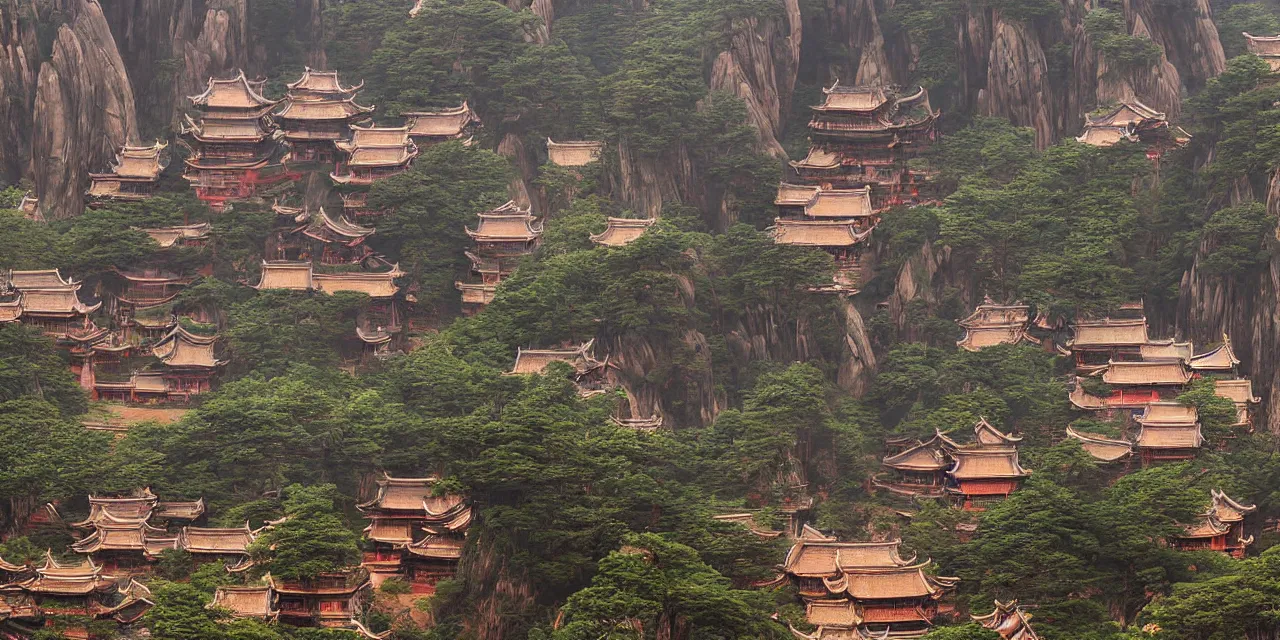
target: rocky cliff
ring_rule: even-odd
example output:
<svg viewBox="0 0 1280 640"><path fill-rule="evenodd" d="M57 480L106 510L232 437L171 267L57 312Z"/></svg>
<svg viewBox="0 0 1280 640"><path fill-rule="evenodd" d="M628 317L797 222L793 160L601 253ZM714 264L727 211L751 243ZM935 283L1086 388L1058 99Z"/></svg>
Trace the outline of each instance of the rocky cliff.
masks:
<svg viewBox="0 0 1280 640"><path fill-rule="evenodd" d="M30 159L31 127L41 55L36 30L32 24L31 16L38 15L35 0L0 4L0 97L0 133L4 142L0 147L0 180L14 184L27 173Z"/></svg>
<svg viewBox="0 0 1280 640"><path fill-rule="evenodd" d="M77 216L83 209L83 195L90 171L105 169L119 147L129 142L138 142L134 97L128 76L101 8L96 0L69 0L60 3L57 10L66 21L57 28L50 58L40 65L31 120L25 123L31 130L31 175L46 218L53 219Z"/></svg>
<svg viewBox="0 0 1280 640"><path fill-rule="evenodd" d="M1255 428L1280 434L1280 367L1273 356L1280 350L1280 265L1280 258L1273 256L1265 268L1259 272L1231 278L1206 275L1199 269L1199 261L1212 247L1202 242L1195 264L1184 275L1181 283L1177 319L1180 338L1193 340L1197 345L1218 342L1224 333L1231 337L1233 350L1241 362L1240 371L1252 379L1254 394L1261 398L1266 412L1253 418ZM1268 213L1280 219L1280 171L1272 174L1267 201Z"/></svg>

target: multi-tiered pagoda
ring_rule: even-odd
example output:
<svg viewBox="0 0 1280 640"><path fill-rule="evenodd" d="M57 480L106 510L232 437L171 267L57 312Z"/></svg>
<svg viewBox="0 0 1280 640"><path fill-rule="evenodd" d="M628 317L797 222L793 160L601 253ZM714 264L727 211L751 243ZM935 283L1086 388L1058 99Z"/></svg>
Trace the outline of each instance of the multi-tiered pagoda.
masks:
<svg viewBox="0 0 1280 640"><path fill-rule="evenodd" d="M378 180L403 173L419 152L406 127L353 127L351 140L334 143L343 155L339 166L330 176L335 183L342 185L356 185L367 186Z"/></svg>
<svg viewBox="0 0 1280 640"><path fill-rule="evenodd" d="M282 131L285 142L289 149L286 162L332 162L335 158L334 142L350 138L351 124L369 119L374 107L358 105L353 98L364 85L343 86L336 71L317 71L308 67L297 81L289 84L284 106L274 116Z"/></svg>
<svg viewBox="0 0 1280 640"><path fill-rule="evenodd" d="M792 162L788 181L780 184L775 201L780 213L772 230L777 243L823 248L836 258L834 283L814 288L818 293L855 294L862 279L861 246L879 220L879 211L898 204L913 204L930 200L929 173L909 167L907 163L936 139L935 123L939 113L930 108L927 91L922 88L907 92L889 86L842 87L838 83L825 90L825 103L816 107L809 125L812 145L806 158Z"/></svg>
<svg viewBox="0 0 1280 640"><path fill-rule="evenodd" d="M91 185L87 193L91 206L101 202L115 200L130 201L145 200L156 190L161 172L167 167L168 159L161 156L167 145L157 140L155 144L148 146L123 146L117 155L110 171L106 173L90 173Z"/></svg>
<svg viewBox="0 0 1280 640"><path fill-rule="evenodd" d="M907 161L918 156L936 140L935 124L940 113L931 108L927 91L922 86L907 91L897 87L869 86L847 87L836 84L824 90L825 102L813 108L814 114L809 124L812 145L808 157L791 163L796 178L801 184L821 186L825 189L871 186L877 209L931 199L928 172L907 167Z"/></svg>
<svg viewBox="0 0 1280 640"><path fill-rule="evenodd" d="M472 271L481 277L481 283L456 282L456 287L461 291L464 312L473 313L492 301L494 294L499 283L513 272L519 259L535 250L540 241L543 229L542 223L535 218L528 207L520 207L512 200L499 207L478 215L479 223L476 229L467 228L466 232L475 241L475 251L466 253L472 263Z"/></svg>
<svg viewBox="0 0 1280 640"><path fill-rule="evenodd" d="M286 178L273 161L278 148L275 140L276 126L269 115L279 102L262 96L262 82L251 82L240 72L232 79L210 79L204 93L189 98L200 112L197 120L186 115L181 132L190 139L186 143L191 152L186 161L185 178L194 185L198 197L218 209L230 200L252 197L260 184Z"/></svg>
<svg viewBox="0 0 1280 640"><path fill-rule="evenodd" d="M398 478L387 476L378 481L378 491L373 499L357 506L371 520L364 533L375 549L365 554L363 564L370 574L375 587L388 577L399 576L410 583L415 593L432 594L438 581L452 576L462 552L466 531L472 520L472 508L463 496L451 493L437 494L438 477Z"/></svg>

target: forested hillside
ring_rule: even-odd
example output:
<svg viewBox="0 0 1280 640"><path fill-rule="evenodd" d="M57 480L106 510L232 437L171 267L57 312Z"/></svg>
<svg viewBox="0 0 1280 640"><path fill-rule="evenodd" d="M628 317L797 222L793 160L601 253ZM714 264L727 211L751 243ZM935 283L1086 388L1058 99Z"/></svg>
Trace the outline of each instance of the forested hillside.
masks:
<svg viewBox="0 0 1280 640"><path fill-rule="evenodd" d="M1280 2L1205 0L0 0L0 638L597 640L601 639L1274 640L1280 635L1280 221Z"/></svg>

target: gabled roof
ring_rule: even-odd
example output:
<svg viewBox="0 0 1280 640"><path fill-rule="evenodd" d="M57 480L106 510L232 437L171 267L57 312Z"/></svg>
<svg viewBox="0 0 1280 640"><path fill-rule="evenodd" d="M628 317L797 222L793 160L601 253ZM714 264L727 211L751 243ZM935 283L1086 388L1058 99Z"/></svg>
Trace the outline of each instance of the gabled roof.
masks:
<svg viewBox="0 0 1280 640"><path fill-rule="evenodd" d="M168 520L195 520L205 513L206 506L202 497L192 501L163 501L157 502L153 513L155 517Z"/></svg>
<svg viewBox="0 0 1280 640"><path fill-rule="evenodd" d="M800 185L785 183L779 183L777 194L775 198L775 205L782 206L806 206L822 188L818 186Z"/></svg>
<svg viewBox="0 0 1280 640"><path fill-rule="evenodd" d="M959 449L950 452L955 464L948 473L957 480L973 480L1019 478L1029 476L1031 472L1022 468L1019 463L1017 449L1010 447L992 447L977 449Z"/></svg>
<svg viewBox="0 0 1280 640"><path fill-rule="evenodd" d="M1140 449L1186 449L1199 448L1204 442L1199 423L1188 425L1144 425L1141 429L1135 445Z"/></svg>
<svg viewBox="0 0 1280 640"><path fill-rule="evenodd" d="M344 120L370 113L375 109L371 106L363 106L355 103L352 98L332 100L289 100L284 107L275 113L275 117L283 119L313 121L338 120Z"/></svg>
<svg viewBox="0 0 1280 640"><path fill-rule="evenodd" d="M1132 319L1107 319L1100 320L1078 320L1074 326L1074 338L1068 342L1068 347L1077 348L1138 347L1148 343L1146 318Z"/></svg>
<svg viewBox="0 0 1280 640"><path fill-rule="evenodd" d="M189 97L193 104L210 108L249 109L276 105L279 101L267 99L260 94L261 83L252 83L248 81L242 70L238 70L238 75L229 79L217 79L210 77L205 91L201 94Z"/></svg>
<svg viewBox="0 0 1280 640"><path fill-rule="evenodd" d="M1250 379L1238 379L1228 380L1216 379L1214 382L1216 395L1229 399L1238 404L1253 403L1260 403L1260 398L1253 395L1251 381Z"/></svg>
<svg viewBox="0 0 1280 640"><path fill-rule="evenodd" d="M308 222L306 226L298 228L307 235L322 241L332 241L334 236L341 240L352 241L364 238L376 232L376 228L363 226L352 222L340 213L336 216L327 213L322 206L317 215L305 212L297 216Z"/></svg>
<svg viewBox="0 0 1280 640"><path fill-rule="evenodd" d="M1198 413L1195 406L1189 406L1174 402L1154 402L1147 405L1142 413L1134 417L1136 422L1142 425L1154 425L1158 426L1171 425L1188 425L1196 423L1198 419Z"/></svg>
<svg viewBox="0 0 1280 640"><path fill-rule="evenodd" d="M947 443L942 435L938 432L934 437L894 455L886 456L882 461L885 466L904 471L930 472L937 471L942 471L950 467L950 463L943 452L943 448Z"/></svg>
<svg viewBox="0 0 1280 640"><path fill-rule="evenodd" d="M418 147L411 142L405 145L397 147L382 146L374 147L363 147L352 149L345 164L349 167L369 168L398 166L405 165L419 154Z"/></svg>
<svg viewBox="0 0 1280 640"><path fill-rule="evenodd" d="M639 238L650 227L656 223L656 218L639 219L619 218L610 217L605 231L599 234L592 234L590 238L594 244L613 247L624 246Z"/></svg>
<svg viewBox="0 0 1280 640"><path fill-rule="evenodd" d="M1129 441L1112 439L1092 434L1078 432L1067 426L1066 432L1067 436L1080 441L1082 448L1094 458L1103 462L1113 462L1129 456L1132 452L1133 445Z"/></svg>
<svg viewBox="0 0 1280 640"><path fill-rule="evenodd" d="M225 528L183 527L178 536L178 547L194 554L247 554L247 547L256 537L247 522L243 527L235 528Z"/></svg>
<svg viewBox="0 0 1280 640"><path fill-rule="evenodd" d="M1003 344L1017 344L1021 342L1028 342L1032 339L1026 334L1026 323L1015 323L1001 326L985 326L966 329L964 337L955 343L958 347L968 351L975 352L982 349Z"/></svg>
<svg viewBox="0 0 1280 640"><path fill-rule="evenodd" d="M24 271L11 269L8 273L8 282L10 287L18 290L29 289L44 289L68 287L78 282L62 278L58 269L46 270L34 270Z"/></svg>
<svg viewBox="0 0 1280 640"><path fill-rule="evenodd" d="M70 526L80 528L92 526L99 522L110 520L118 522L131 521L140 523L150 519L159 498L151 492L149 488L144 488L132 496L120 497L102 497L90 496L88 500L90 508L89 516L83 521L69 524Z"/></svg>
<svg viewBox="0 0 1280 640"><path fill-rule="evenodd" d="M341 84L337 71L320 71L305 66L303 74L299 79L286 85L291 96L351 96L364 86L363 80L358 85L346 87Z"/></svg>
<svg viewBox="0 0 1280 640"><path fill-rule="evenodd" d="M456 560L460 558L466 541L459 536L445 535L429 535L419 541L409 544L405 549L416 556L444 560Z"/></svg>
<svg viewBox="0 0 1280 640"><path fill-rule="evenodd" d="M1182 361L1133 362L1111 361L1102 376L1104 383L1115 385L1138 385L1179 386L1187 384L1192 376Z"/></svg>
<svg viewBox="0 0 1280 640"><path fill-rule="evenodd" d="M809 150L808 155L801 160L789 162L790 166L799 169L833 169L841 166L841 155L837 152L829 151L818 146L812 146Z"/></svg>
<svg viewBox="0 0 1280 640"><path fill-rule="evenodd" d="M1122 126L1138 124L1146 120L1166 120L1166 115L1151 108L1136 100L1121 103L1109 111L1096 117L1086 119L1086 124L1093 126Z"/></svg>
<svg viewBox="0 0 1280 640"><path fill-rule="evenodd" d="M512 370L507 375L541 374L553 362L566 362L581 374L604 365L591 355L594 338L575 348L539 350L518 348L517 356Z"/></svg>
<svg viewBox="0 0 1280 640"><path fill-rule="evenodd" d="M799 577L834 577L853 569L901 567L911 565L916 558L904 559L899 554L900 540L864 543L824 541L815 541L801 538L791 547L782 566L786 573Z"/></svg>
<svg viewBox="0 0 1280 640"><path fill-rule="evenodd" d="M853 629L863 621L857 611L855 603L850 600L816 600L808 603L806 607L806 619L809 624L824 628Z"/></svg>
<svg viewBox="0 0 1280 640"><path fill-rule="evenodd" d="M584 166L598 160L604 143L597 141L574 141L557 143L547 137L547 149L550 162L557 165L573 167Z"/></svg>
<svg viewBox="0 0 1280 640"><path fill-rule="evenodd" d="M101 306L101 302L91 305L84 304L79 298L77 293L80 288L79 283L71 286L45 289L28 288L21 290L22 294L21 301L23 314L70 316L79 315L87 315L95 311Z"/></svg>
<svg viewBox="0 0 1280 640"><path fill-rule="evenodd" d="M937 578L925 574L924 570L931 562L927 561L914 565L884 568L861 568L847 571L834 579L824 579L824 584L830 593L838 595L845 594L857 601L938 598L957 582L951 579Z"/></svg>
<svg viewBox="0 0 1280 640"><path fill-rule="evenodd" d="M888 104L889 98L885 88L877 86L840 86L838 80L830 87L823 89L825 100L823 104L812 108L817 111L845 111L868 112L876 111Z"/></svg>
<svg viewBox="0 0 1280 640"><path fill-rule="evenodd" d="M467 126L480 121L465 100L459 107L440 111L406 112L401 114L407 120L411 136L417 136L447 138L457 138L462 136Z"/></svg>
<svg viewBox="0 0 1280 640"><path fill-rule="evenodd" d="M405 275L394 265L392 271L373 273L359 272L332 274L315 273L311 277L313 285L316 290L331 294L342 292L364 293L372 298L391 298L399 293L399 287L394 283L395 278Z"/></svg>
<svg viewBox="0 0 1280 640"><path fill-rule="evenodd" d="M84 538L72 544L71 549L76 552L89 554L104 551L140 551L148 553L158 554L166 548L176 548L176 537L168 537L163 530L151 526L143 522L131 521L119 522L107 519L95 523L93 532Z"/></svg>
<svg viewBox="0 0 1280 640"><path fill-rule="evenodd" d="M5 302L0 302L0 323L13 322L20 319L23 310L22 305L21 294L18 294L17 299Z"/></svg>
<svg viewBox="0 0 1280 640"><path fill-rule="evenodd" d="M995 607L991 614L970 617L983 627L995 631L1003 640L1039 640L1039 637L1031 627L1029 623L1031 616L1023 611L1018 605L1017 600L1006 602L995 600Z"/></svg>
<svg viewBox="0 0 1280 640"><path fill-rule="evenodd" d="M205 142L248 142L261 141L271 134L258 118L227 120L205 119L197 123L189 115L185 115L181 125L181 132L192 136L198 140ZM186 163L192 163L190 157Z"/></svg>
<svg viewBox="0 0 1280 640"><path fill-rule="evenodd" d="M805 205L804 210L806 215L815 218L838 218L842 219L874 216L875 212L871 201L870 186L857 189L821 189L813 197L810 202Z"/></svg>
<svg viewBox="0 0 1280 640"><path fill-rule="evenodd" d="M543 231L543 224L531 215L529 209L518 208L512 200L498 208L485 213L478 214L480 221L476 229L466 228L467 234L478 241L499 242L526 242L539 238Z"/></svg>
<svg viewBox="0 0 1280 640"><path fill-rule="evenodd" d="M169 367L184 367L210 369L224 365L227 361L216 359L214 352L217 336L200 336L187 331L179 324L157 343L152 350L153 354Z"/></svg>
<svg viewBox="0 0 1280 640"><path fill-rule="evenodd" d="M173 246L181 240L202 240L208 238L212 228L210 223L206 222L189 225L160 228L140 229L159 244L163 248L168 248Z"/></svg>
<svg viewBox="0 0 1280 640"><path fill-rule="evenodd" d="M1280 56L1280 35L1274 36L1254 36L1247 32L1241 32L1246 40L1247 47L1250 52L1261 57L1276 56Z"/></svg>
<svg viewBox="0 0 1280 640"><path fill-rule="evenodd" d="M1194 356L1190 360L1191 369L1197 371L1233 371L1240 363L1232 350L1230 338L1224 332L1222 344L1208 352Z"/></svg>
<svg viewBox="0 0 1280 640"><path fill-rule="evenodd" d="M986 298L983 303L977 306L972 314L957 322L961 326L967 328L994 327L1001 327L1011 324L1020 324L1024 326L1030 322L1030 306L1018 303L1010 305L995 304L990 298Z"/></svg>
<svg viewBox="0 0 1280 640"><path fill-rule="evenodd" d="M264 261L262 265L260 282L254 287L259 290L274 289L280 289L300 291L313 289L312 276L311 262L274 261Z"/></svg>
<svg viewBox="0 0 1280 640"><path fill-rule="evenodd" d="M217 587L212 602L208 605L212 608L220 608L230 611L234 617L250 618L273 619L279 614L274 605L275 599L270 587L265 586L223 586Z"/></svg>
<svg viewBox="0 0 1280 640"><path fill-rule="evenodd" d="M94 178L107 178L145 180L152 181L157 179L164 167L160 158L160 153L168 145L157 140L153 145L144 147L140 146L126 146L121 148L114 161L111 172L106 174L89 174Z"/></svg>
<svg viewBox="0 0 1280 640"><path fill-rule="evenodd" d="M1012 445L1022 440L1022 437L1004 433L992 425L983 416L974 426L975 439L979 446L999 446Z"/></svg>
<svg viewBox="0 0 1280 640"><path fill-rule="evenodd" d="M101 567L94 564L91 558L87 557L77 564L60 564L54 560L51 554L47 552L44 564L36 569L37 576L15 584L25 592L38 595L63 596L80 596L98 592L105 592L118 588L113 578L103 575Z"/></svg>
<svg viewBox="0 0 1280 640"><path fill-rule="evenodd" d="M1176 360L1189 363L1192 359L1193 346L1191 342L1183 342L1179 343L1169 340L1165 341L1148 343L1140 347L1140 356L1143 361L1170 360Z"/></svg>
<svg viewBox="0 0 1280 640"><path fill-rule="evenodd" d="M341 150L351 152L359 148L404 148L411 144L408 127L379 127L375 126L365 127L351 126L352 137L350 141L336 141L335 146Z"/></svg>
<svg viewBox="0 0 1280 640"><path fill-rule="evenodd" d="M860 233L856 231L853 222L834 220L808 221L786 220L778 218L770 229L776 243L802 246L823 247L845 247L854 246L870 236L872 228Z"/></svg>
<svg viewBox="0 0 1280 640"><path fill-rule="evenodd" d="M1212 504L1211 508L1216 517L1222 522L1227 524L1243 521L1245 516L1257 511L1257 505L1245 505L1230 498L1223 492L1213 488L1211 492Z"/></svg>
<svg viewBox="0 0 1280 640"><path fill-rule="evenodd" d="M440 482L439 478L432 476L417 478L399 478L386 475L378 481L378 492L372 500L356 505L364 513L374 513L391 511L408 513L427 522L443 525L453 524L456 516L470 509L464 496L453 493L436 495L436 485Z"/></svg>
<svg viewBox="0 0 1280 640"><path fill-rule="evenodd" d="M1097 147L1111 146L1122 141L1137 142L1138 138L1130 126L1102 126L1086 124L1082 134L1075 138L1078 142Z"/></svg>

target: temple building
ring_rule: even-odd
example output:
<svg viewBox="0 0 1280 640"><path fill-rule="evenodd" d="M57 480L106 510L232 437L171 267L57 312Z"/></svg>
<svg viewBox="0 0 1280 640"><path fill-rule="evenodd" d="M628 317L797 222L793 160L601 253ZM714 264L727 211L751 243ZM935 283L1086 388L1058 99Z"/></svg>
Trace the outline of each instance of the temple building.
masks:
<svg viewBox="0 0 1280 640"><path fill-rule="evenodd" d="M1153 402L1144 409L1143 413L1135 417L1135 421L1141 426L1136 443L1136 447L1144 464L1173 460L1185 460L1194 458L1204 441L1195 408L1171 402Z"/></svg>
<svg viewBox="0 0 1280 640"><path fill-rule="evenodd" d="M1029 306L1020 304L1006 305L997 305L988 297L972 314L958 323L965 329L965 336L957 342L957 346L968 351L978 351L984 348L1002 344L1015 344L1035 341L1026 333L1031 323Z"/></svg>
<svg viewBox="0 0 1280 640"><path fill-rule="evenodd" d="M146 199L153 194L158 184L161 172L167 167L168 159L160 156L168 145L157 140L152 146L125 146L118 152L109 173L90 173L91 184L87 194L91 205L106 200L136 201Z"/></svg>
<svg viewBox="0 0 1280 640"><path fill-rule="evenodd" d="M812 107L814 113L809 125L812 145L807 158L790 163L799 182L828 188L873 187L878 197L876 209L902 204L919 203L932 197L929 172L910 168L907 163L936 140L935 126L939 113L931 108L927 91L920 87L904 91L894 87L868 86L846 87L837 82L824 90L824 104Z"/></svg>
<svg viewBox="0 0 1280 640"><path fill-rule="evenodd" d="M1233 352L1229 336L1224 333L1222 343L1218 346L1205 353L1196 355L1190 358L1188 365L1192 371L1201 374L1211 374L1234 375L1240 362Z"/></svg>
<svg viewBox="0 0 1280 640"><path fill-rule="evenodd" d="M1080 432L1068 427L1066 431L1067 436L1080 442L1083 449L1096 460L1103 463L1110 463L1128 459L1133 451L1133 444L1126 440L1105 437L1099 435Z"/></svg>
<svg viewBox="0 0 1280 640"><path fill-rule="evenodd" d="M547 144L548 159L553 164L568 167L578 167L585 166L599 159L604 143L597 141L576 141L556 143L548 137Z"/></svg>
<svg viewBox="0 0 1280 640"><path fill-rule="evenodd" d="M1100 367L1113 360L1133 360L1141 358L1141 347L1150 343L1147 325L1145 318L1129 319L1117 319L1108 318L1100 320L1077 320L1074 324L1074 337L1068 341L1067 346L1075 357L1078 368Z"/></svg>
<svg viewBox="0 0 1280 640"><path fill-rule="evenodd" d="M209 222L171 227L139 229L165 249L177 246L186 247L203 247L210 238L212 226Z"/></svg>
<svg viewBox="0 0 1280 640"><path fill-rule="evenodd" d="M206 90L202 94L188 98L200 112L198 120L186 115L181 132L189 139L183 143L191 152L186 161L184 176L195 187L197 196L217 210L228 201L253 197L259 186L287 178L273 160L278 149L276 143L276 127L269 115L280 101L267 99L261 93L263 83L248 81L241 70L234 79L209 79Z"/></svg>
<svg viewBox="0 0 1280 640"><path fill-rule="evenodd" d="M462 294L463 310L467 313L474 313L492 301L494 294L499 283L514 271L520 258L533 252L540 243L543 230L543 224L532 215L529 208L521 208L512 200L501 206L478 215L479 223L476 229L465 228L475 244L474 250L466 254L472 263L472 271L480 277L481 283L467 283L460 280L454 284Z"/></svg>
<svg viewBox="0 0 1280 640"><path fill-rule="evenodd" d="M117 578L104 573L104 568L88 557L75 564L56 562L51 553L47 553L43 564L34 568L32 577L0 586L0 601L12 607L16 605L18 610L10 612L9 618L38 623L50 623L52 618L62 616L75 616L99 619L111 619L124 625L136 622L153 604L146 598L151 594L145 587L131 579L123 590ZM66 629L69 634L81 633L84 629ZM89 637L86 631L84 635L67 637Z"/></svg>
<svg viewBox="0 0 1280 640"><path fill-rule="evenodd" d="M339 141L334 144L342 155L338 166L330 176L335 183L341 185L369 185L378 180L400 174L408 169L412 161L419 153L419 148L409 136L410 131L403 127L374 127L362 128L353 126L351 141Z"/></svg>
<svg viewBox="0 0 1280 640"><path fill-rule="evenodd" d="M1247 379L1215 379L1214 382L1216 395L1231 400L1235 405L1237 416L1234 426L1251 426L1252 422L1249 405L1259 403L1261 399L1253 395L1251 380Z"/></svg>
<svg viewBox="0 0 1280 640"><path fill-rule="evenodd" d="M872 233L874 227L866 226L859 230L860 224L854 220L790 220L777 218L769 229L776 243L799 246L820 248L831 254L835 261L833 283L814 290L821 293L856 294L862 280L861 267L861 245Z"/></svg>
<svg viewBox="0 0 1280 640"><path fill-rule="evenodd" d="M929 497L941 497L944 493L946 485L946 471L952 467L947 450L955 444L939 432L935 432L935 436L926 441L917 443L900 452L885 457L881 463L893 472L893 479L886 481L877 477L873 479L875 486L903 495Z"/></svg>
<svg viewBox="0 0 1280 640"><path fill-rule="evenodd" d="M1041 640L1032 628L1029 622L1032 616L1024 611L1018 604L1017 599L1005 603L995 599L992 613L985 615L974 615L970 618L986 629L994 631L1004 640Z"/></svg>
<svg viewBox="0 0 1280 640"><path fill-rule="evenodd" d="M456 494L435 495L439 477L399 478L384 476L378 483L378 491L373 499L357 506L371 522L363 532L375 549L365 553L363 565L369 572L375 589L388 577L399 577L410 583L414 593L432 594L439 580L452 577L464 546L466 532L473 518L472 508L463 496Z"/></svg>
<svg viewBox="0 0 1280 640"><path fill-rule="evenodd" d="M465 100L459 107L439 111L405 112L400 114L406 118L410 137L420 146L425 147L436 143L463 139L469 136L474 126L481 124L479 119Z"/></svg>
<svg viewBox="0 0 1280 640"><path fill-rule="evenodd" d="M166 530L155 527L146 522L129 519L115 519L109 516L94 523L94 531L87 536L71 545L73 551L88 555L109 570L133 570L145 564L146 560L159 558L165 550L177 548L177 537L169 534Z"/></svg>
<svg viewBox="0 0 1280 640"><path fill-rule="evenodd" d="M227 360L220 360L215 357L215 346L218 336L202 336L190 333L180 325L153 347L152 352L163 363L162 375L165 381L168 395L171 399L187 399L191 396L210 391L212 377L219 368L226 364Z"/></svg>
<svg viewBox="0 0 1280 640"><path fill-rule="evenodd" d="M1076 141L1093 146L1110 146L1122 141L1148 143L1158 155L1161 146L1165 149L1187 144L1192 137L1183 129L1171 126L1165 114L1158 112L1136 100L1121 103L1108 111L1093 117L1087 116L1083 132Z"/></svg>
<svg viewBox="0 0 1280 640"><path fill-rule="evenodd" d="M391 342L403 329L402 311L399 300L400 288L394 280L404 275L397 265L392 264L389 271L373 272L315 273L311 262L279 261L263 261L259 283L253 287L259 290L317 291L333 295L340 292L363 293L371 299L358 313L355 337L374 354L386 352Z"/></svg>
<svg viewBox="0 0 1280 640"><path fill-rule="evenodd" d="M516 359L512 370L504 375L541 375L553 362L562 362L568 364L573 371L573 377L581 395L587 397L606 392L612 380L609 371L608 357L604 361L596 360L592 354L595 339L591 339L577 347L565 349L549 349L539 350L518 348Z"/></svg>
<svg viewBox="0 0 1280 640"><path fill-rule="evenodd" d="M1280 35L1274 36L1255 36L1243 31L1248 51L1262 59L1268 64L1272 72L1280 71Z"/></svg>
<svg viewBox="0 0 1280 640"><path fill-rule="evenodd" d="M955 504L966 510L982 511L988 504L1002 500L1012 493L1031 472L1020 466L1017 446L1022 437L1005 434L982 418L975 424L973 442L962 445L939 431L928 441L919 441L885 457L881 463L893 473L891 478L873 477L873 485L899 495L927 497L950 496Z"/></svg>
<svg viewBox="0 0 1280 640"><path fill-rule="evenodd" d="M1245 518L1257 510L1256 505L1244 505L1233 500L1220 491L1211 490L1211 505L1198 523L1189 526L1171 541L1174 547L1182 551L1199 550L1210 550L1221 551L1238 558L1244 557L1246 548L1254 542L1254 537L1245 535Z"/></svg>
<svg viewBox="0 0 1280 640"><path fill-rule="evenodd" d="M611 247L619 247L629 244L637 239L656 223L656 218L639 219L621 218L608 217L605 231L590 236L591 241L597 245Z"/></svg>
<svg viewBox="0 0 1280 640"><path fill-rule="evenodd" d="M317 212L282 206L277 204L272 207L277 213L292 219L290 226L277 231L273 238L273 245L270 250L275 260L296 261L317 260L324 265L361 264L375 255L365 241L376 232L375 228L358 225L341 215L333 216L322 208Z"/></svg>
<svg viewBox="0 0 1280 640"><path fill-rule="evenodd" d="M106 333L94 325L89 316L101 306L101 302L90 305L81 301L79 294L81 282L63 279L58 269L50 270L24 271L10 270L8 276L8 289L11 293L11 300L0 303L0 323L16 321L39 328L47 335L60 339L77 340L99 338Z"/></svg>
<svg viewBox="0 0 1280 640"><path fill-rule="evenodd" d="M190 553L197 564L222 561L230 572L238 572L247 569L251 564L247 547L257 538L255 532L251 530L246 522L245 526L234 528L213 528L186 526L177 535L176 546Z"/></svg>
<svg viewBox="0 0 1280 640"><path fill-rule="evenodd" d="M1191 380L1192 375L1183 362L1176 360L1161 360L1148 362L1114 361L1109 363L1102 373L1102 380L1111 386L1141 389L1150 389L1152 394L1162 391L1178 391ZM1153 401L1158 401L1160 397L1153 397Z"/></svg>
<svg viewBox="0 0 1280 640"><path fill-rule="evenodd" d="M274 113L274 119L278 123L289 151L286 162L332 162L335 158L334 142L349 139L352 124L370 119L373 108L359 105L354 100L355 94L363 87L363 83L349 87L342 85L336 71L319 71L306 67L301 78L288 84L284 107Z"/></svg>
<svg viewBox="0 0 1280 640"><path fill-rule="evenodd" d="M278 617L278 612L275 607L275 598L269 586L220 586L216 588L214 596L208 607L228 611L234 618L249 618L267 621L275 621Z"/></svg>
<svg viewBox="0 0 1280 640"><path fill-rule="evenodd" d="M794 584L805 603L808 622L819 628L817 635L800 637L831 638L850 638L855 631L863 637L878 637L886 633L892 637L913 637L925 634L940 611L939 600L956 586L958 579L934 576L924 573L931 563L902 558L897 551L901 541L861 543L810 540L801 538L790 550L782 567L784 580L789 579Z"/></svg>
<svg viewBox="0 0 1280 640"><path fill-rule="evenodd" d="M353 628L354 615L358 613L362 593L370 588L370 581L362 572L326 573L304 581L290 581L277 579L270 575L266 576L268 586L275 599L275 609L279 620L295 626L314 626L326 628Z"/></svg>
<svg viewBox="0 0 1280 640"><path fill-rule="evenodd" d="M1016 447L994 446L984 446L976 449L964 448L951 452L953 466L947 472L954 485L948 488L950 493L958 498L965 510L981 510L991 503L1002 500L1012 493L1031 472L1020 466Z"/></svg>

